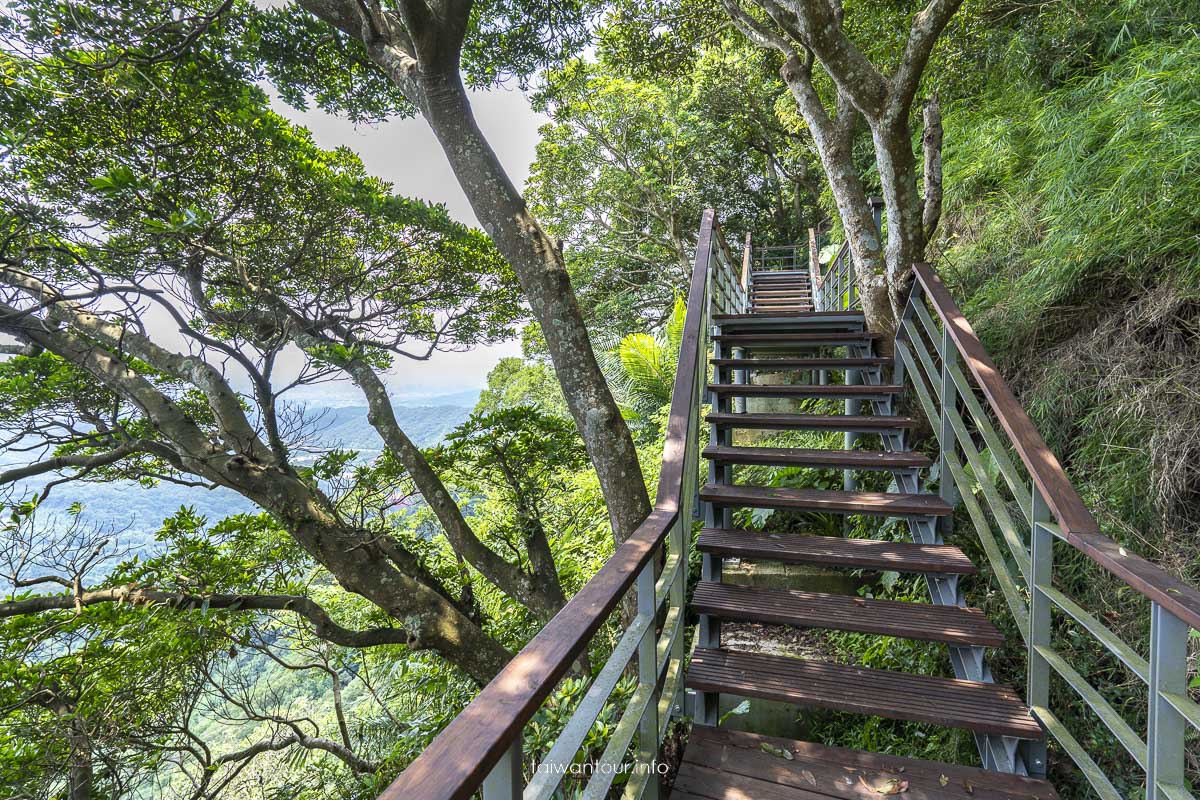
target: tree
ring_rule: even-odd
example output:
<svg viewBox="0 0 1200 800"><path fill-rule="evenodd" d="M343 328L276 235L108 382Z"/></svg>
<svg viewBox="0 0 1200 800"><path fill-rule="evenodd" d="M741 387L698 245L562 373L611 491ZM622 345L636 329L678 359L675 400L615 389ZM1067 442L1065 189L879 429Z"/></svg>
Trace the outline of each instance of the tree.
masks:
<svg viewBox="0 0 1200 800"><path fill-rule="evenodd" d="M293 103L312 93L326 106L361 114L418 113L429 123L478 219L517 275L534 317L539 322L569 409L582 436L602 485L615 538L623 541L651 510L634 444L596 360L560 249L531 213L475 121L463 79L479 87L513 76L525 80L534 69L561 61L587 40L587 9L580 3L443 0L406 0L365 5L354 0L301 0L287 10L256 15L264 27L268 72ZM361 73L369 66L392 83L399 93L365 99L366 110L357 94L348 102L330 90L330 80L341 84L344 75Z"/></svg>
<svg viewBox="0 0 1200 800"><path fill-rule="evenodd" d="M781 72L813 136L856 263L864 311L871 328L891 333L911 279L911 265L925 256L926 245L936 228L941 206L941 116L935 95L924 107L924 195L919 191L911 119L922 77L939 36L961 4L961 0L931 0L914 14L904 46L889 70L874 63L861 46L852 41L844 25L842 4L821 0L747 0L721 0L737 27L758 45L778 51L786 60ZM862 178L854 164L852 145L861 119L870 131L886 212L888 244L885 253L877 237ZM813 70L818 63L832 86L833 104L822 98Z"/></svg>
<svg viewBox="0 0 1200 800"><path fill-rule="evenodd" d="M309 622L348 642L392 642L437 652L483 683L509 658L507 648L486 634L470 608L403 543L389 536L387 487L333 483L349 456L330 456L312 469L296 460L309 448L315 422L285 398L294 387L347 375L360 387L387 452L434 510L450 547L490 582L543 618L561 606L561 591L546 596L526 572L478 540L444 483L396 422L380 372L397 357L421 360L437 349L460 348L506 336L519 312L510 272L485 237L449 220L443 209L396 197L347 151L323 152L302 132L268 111L263 93L226 74L218 61L199 55L190 60L106 66L7 59L5 67L41 124L9 152L0 257L0 330L17 341L0 367L6 403L2 421L10 437L42 457L0 474L0 484L54 475L45 492L65 480L135 479L231 488L273 515L314 561L388 614L390 622L370 632L338 630L314 607ZM238 608L309 607L298 600L227 597ZM117 602L123 595L116 591L94 595L95 602ZM41 609L33 601L7 609L13 614Z"/></svg>
<svg viewBox="0 0 1200 800"><path fill-rule="evenodd" d="M72 593L26 595L0 603L0 700L7 711L0 732L0 774L19 797L66 796L73 800L152 793L166 775L180 793L200 800L237 787L239 776L257 756L290 748L327 754L353 773L373 774L380 765L361 754L366 745L351 735L342 715L341 680L333 665L343 658L301 621L316 608L311 599L292 595L306 572L304 553L267 516L230 518L211 528L185 509L167 521L159 537L166 551L147 560L130 559L111 531L90 528L78 513L64 526L47 525L30 514L6 529L0 556L0 575L19 588L69 585ZM287 703L252 688L246 657L261 654L262 661L321 672L332 690L336 735L325 737L314 719L288 711ZM197 733L205 718L262 730L262 735L248 747L233 747ZM259 617L246 609L262 608L266 597L275 597L277 614ZM101 589L92 588L104 564L114 568ZM230 599L243 597L247 606L239 610ZM11 612L40 605L39 613ZM105 600L104 594L118 594L120 602Z"/></svg>
<svg viewBox="0 0 1200 800"><path fill-rule="evenodd" d="M670 402L677 369L687 310L682 296L676 298L671 315L661 329L654 333L631 333L622 338L617 346L605 354L606 369L621 401L623 411L630 420L635 422L642 435L657 438L660 432L654 420Z"/></svg>
<svg viewBox="0 0 1200 800"><path fill-rule="evenodd" d="M820 189L808 167L810 141L775 115L775 100L784 89L767 54L732 35L695 55L691 63L671 76L632 76L602 48L599 62L576 60L548 74L535 102L554 120L543 128L527 191L532 207L549 231L567 244L567 265L589 312L592 328L616 337L662 324L671 312L673 295L686 290L698 218L705 207L716 207L727 231L753 231L760 241L800 241L808 210L815 206ZM618 44L607 26L600 31L606 46Z"/></svg>
<svg viewBox="0 0 1200 800"><path fill-rule="evenodd" d="M582 468L586 456L572 427L564 420L525 406L472 415L429 454L431 463L447 474L456 486L481 496L499 496L501 502L490 506L494 513L487 523L493 535L503 541L505 549L540 586L544 595L557 598L559 605L566 602L559 579L551 545L551 526L546 522L547 507L564 497L569 489L563 477Z"/></svg>

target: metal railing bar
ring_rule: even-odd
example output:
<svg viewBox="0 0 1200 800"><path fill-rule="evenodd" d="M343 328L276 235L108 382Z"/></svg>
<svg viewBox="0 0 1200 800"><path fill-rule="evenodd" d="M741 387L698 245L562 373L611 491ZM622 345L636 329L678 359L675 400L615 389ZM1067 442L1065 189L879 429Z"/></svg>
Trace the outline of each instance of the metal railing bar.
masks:
<svg viewBox="0 0 1200 800"><path fill-rule="evenodd" d="M1178 712L1183 716L1186 721L1198 731L1200 731L1200 705L1185 695L1167 692L1163 692L1159 695L1164 699Z"/></svg>
<svg viewBox="0 0 1200 800"><path fill-rule="evenodd" d="M1059 719L1046 707L1036 706L1030 710L1075 763L1093 789L1102 800L1125 800L1123 796L1109 780L1103 771L1086 750Z"/></svg>
<svg viewBox="0 0 1200 800"><path fill-rule="evenodd" d="M1158 792L1169 800L1196 800L1195 796L1182 786L1162 783L1160 781L1157 785Z"/></svg>
<svg viewBox="0 0 1200 800"><path fill-rule="evenodd" d="M1113 734L1121 745L1143 770L1147 765L1147 747L1146 743L1100 693L1058 653L1048 646L1036 646L1035 649L1059 675L1087 704Z"/></svg>
<svg viewBox="0 0 1200 800"><path fill-rule="evenodd" d="M998 369L940 279L928 264L917 263L912 266L916 278L951 338L1035 484L1047 501L1056 521L1062 526L1066 541L1140 593L1166 608L1193 628L1200 628L1200 591L1145 559L1128 552L1111 539L1101 534L1097 524L1055 456L1049 449L1029 417L1001 376Z"/></svg>
<svg viewBox="0 0 1200 800"><path fill-rule="evenodd" d="M924 302L916 302L914 305L914 311L930 341L935 343L943 341L943 332L936 324L933 320ZM939 356L945 355L939 352Z"/></svg>
<svg viewBox="0 0 1200 800"><path fill-rule="evenodd" d="M922 364L933 393L932 396L940 396L941 390L940 369L935 365L924 340L920 336L914 324L910 319L904 319L900 328L906 332L909 345L916 353ZM935 414L930 420L939 419L939 415Z"/></svg>
<svg viewBox="0 0 1200 800"><path fill-rule="evenodd" d="M1012 576L983 510L974 496L972 488L961 462L955 454L943 444L943 453L960 496L993 568L993 572L1023 638L1028 639L1029 622L1028 609ZM936 406L920 372L909 351L907 342L898 340L896 350L908 368L913 387L925 413L932 419L937 418ZM934 431L939 437L941 431Z"/></svg>
<svg viewBox="0 0 1200 800"><path fill-rule="evenodd" d="M554 769L555 765L569 765L585 740L638 648L642 635L655 622L653 617L638 616L627 629L579 703L548 753L540 763L550 768L537 770L524 791L524 800L539 800L550 797L565 776L565 772Z"/></svg>
<svg viewBox="0 0 1200 800"><path fill-rule="evenodd" d="M663 681L666 669L671 659L670 653L675 643L677 634L682 627L680 623L682 616L680 609L672 608L668 612L664 620L664 624L656 643L656 651L658 668L656 679L659 683Z"/></svg>
<svg viewBox="0 0 1200 800"><path fill-rule="evenodd" d="M678 571L681 560L679 554L673 553L667 556L663 569L656 582L655 594L657 608L669 599L669 594Z"/></svg>
<svg viewBox="0 0 1200 800"><path fill-rule="evenodd" d="M581 796L582 800L601 800L607 797L609 789L616 776L617 767L622 763L637 731L640 723L650 704L655 698L654 686L642 685L634 692L601 756L595 763L592 775Z"/></svg>
<svg viewBox="0 0 1200 800"><path fill-rule="evenodd" d="M685 660L673 658L669 660L660 698L660 713L659 720L660 724L659 737L661 742L671 724L673 707L679 698L678 694ZM673 641L681 638L686 626L681 624L679 630Z"/></svg>
<svg viewBox="0 0 1200 800"><path fill-rule="evenodd" d="M1031 556L1026 544L1017 531L1016 525L1008 511L1007 504L1000 495L994 483L988 475L981 453L975 446L960 415L954 410L946 409L946 417L955 433L956 442L962 450L976 477L976 483L982 492L994 519L1013 557L1020 569L1023 578L1028 586L1031 572Z"/></svg>
<svg viewBox="0 0 1200 800"><path fill-rule="evenodd" d="M959 393L971 416L976 428L982 435L1021 510L1027 524L1031 524L1031 510L1030 506L1031 488L1022 478L995 429L988 415L975 396L973 388L958 365L953 363L948 367L953 383L957 386Z"/></svg>
<svg viewBox="0 0 1200 800"><path fill-rule="evenodd" d="M1062 592L1050 586L1039 585L1039 589L1063 612L1085 629L1111 652L1120 661L1144 682L1149 682L1149 662L1126 643L1114 632L1095 617Z"/></svg>
<svg viewBox="0 0 1200 800"><path fill-rule="evenodd" d="M975 447L964 422L956 409L945 409L947 420L953 428L957 443L962 449L976 476L976 483L982 491L998 527L1027 586L1031 569L1031 560L1026 545L1017 532L1015 524L995 486L988 478L981 454ZM909 319L904 319L900 326L906 333L905 341L911 350L915 350L926 369L922 372L914 363L909 367L915 374L919 374L940 392L940 381L924 342ZM923 406L930 420L939 419L940 413L931 391L930 396L931 406ZM941 431L936 431L942 450L953 449L953 443L941 441ZM969 492L963 487L959 487L965 495ZM921 304L915 303L916 310L920 310Z"/></svg>

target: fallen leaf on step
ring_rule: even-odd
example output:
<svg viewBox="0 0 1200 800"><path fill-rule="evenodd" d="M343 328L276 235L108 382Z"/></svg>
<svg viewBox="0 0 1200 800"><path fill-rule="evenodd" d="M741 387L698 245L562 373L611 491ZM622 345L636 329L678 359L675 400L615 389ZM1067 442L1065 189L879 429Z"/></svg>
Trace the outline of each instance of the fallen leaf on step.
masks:
<svg viewBox="0 0 1200 800"><path fill-rule="evenodd" d="M816 786L816 781L815 777L811 771L807 770L802 770L800 774L803 779L813 786Z"/></svg>
<svg viewBox="0 0 1200 800"><path fill-rule="evenodd" d="M940 775L938 780L939 784L943 787L947 786L949 782L949 778L944 774Z"/></svg>
<svg viewBox="0 0 1200 800"><path fill-rule="evenodd" d="M875 793L882 795L897 795L908 791L909 785L907 781L893 778L874 785L867 783L865 779L860 776L859 780L864 786Z"/></svg>
<svg viewBox="0 0 1200 800"><path fill-rule="evenodd" d="M775 746L768 743L761 743L761 750L771 755L789 760L794 760L794 756L792 752Z"/></svg>
<svg viewBox="0 0 1200 800"><path fill-rule="evenodd" d="M970 783L964 781L964 788L967 794L973 794L974 786Z"/></svg>

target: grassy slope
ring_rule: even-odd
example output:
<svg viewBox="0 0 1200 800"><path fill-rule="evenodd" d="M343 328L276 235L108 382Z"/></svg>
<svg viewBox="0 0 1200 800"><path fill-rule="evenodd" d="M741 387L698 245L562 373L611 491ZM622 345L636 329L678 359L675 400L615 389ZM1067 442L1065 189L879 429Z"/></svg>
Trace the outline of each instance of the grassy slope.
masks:
<svg viewBox="0 0 1200 800"><path fill-rule="evenodd" d="M1200 577L1200 341L1200 39L1185 29L1128 48L1109 62L1048 92L1034 85L1011 85L995 96L956 107L947 116L948 246L939 266L1051 446L1057 452L1107 534L1195 583ZM1145 653L1148 605L1137 595L1060 549L1059 584ZM1136 680L1068 626L1058 626L1056 643L1136 729L1144 730L1144 694ZM1123 791L1138 793L1140 773L1091 714L1074 702L1068 723ZM1061 762L1053 775L1066 796L1086 796L1077 774ZM1000 672L1020 682L1024 660L1014 651L998 658ZM1000 601L976 593L996 618L1006 616ZM1074 697L1063 687L1055 687L1056 703L1071 704Z"/></svg>

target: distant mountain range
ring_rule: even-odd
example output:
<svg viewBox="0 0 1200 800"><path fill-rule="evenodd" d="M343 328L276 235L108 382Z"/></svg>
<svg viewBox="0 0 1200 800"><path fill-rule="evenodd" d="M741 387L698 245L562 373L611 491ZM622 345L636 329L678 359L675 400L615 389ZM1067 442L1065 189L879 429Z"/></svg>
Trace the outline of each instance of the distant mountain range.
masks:
<svg viewBox="0 0 1200 800"><path fill-rule="evenodd" d="M81 483L57 487L40 511L43 524L53 524L74 502L84 506L82 518L87 524L111 530L121 545L142 552L152 549L155 533L160 529L162 521L183 506L190 506L212 523L232 514L254 512L255 506L234 492L224 489L206 490L163 483L148 489L131 482L116 482L107 484ZM372 459L381 452L381 443L377 434L367 421L367 408L363 406L324 407L310 403L306 411L316 419L316 439L323 445L358 451L362 459ZM399 423L416 444L423 447L434 445L469 416L478 392L448 396L470 402L462 404L412 405L397 403L395 409Z"/></svg>

